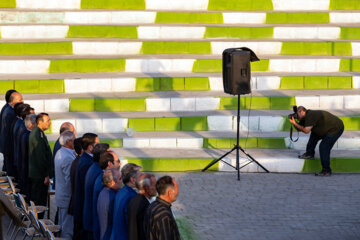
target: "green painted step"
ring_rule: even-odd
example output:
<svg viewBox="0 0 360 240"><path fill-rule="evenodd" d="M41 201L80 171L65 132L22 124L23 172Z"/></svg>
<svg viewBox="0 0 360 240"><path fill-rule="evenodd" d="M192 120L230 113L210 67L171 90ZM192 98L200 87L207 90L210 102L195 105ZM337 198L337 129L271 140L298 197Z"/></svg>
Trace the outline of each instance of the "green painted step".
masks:
<svg viewBox="0 0 360 240"><path fill-rule="evenodd" d="M194 63L192 71L195 72L204 72L202 73L209 72L222 72L222 60L216 59L196 59ZM265 59L260 61L255 62L251 62L251 70L254 71L268 71L269 69L269 59Z"/></svg>
<svg viewBox="0 0 360 240"><path fill-rule="evenodd" d="M343 39L360 39L360 28L356 27L342 27L341 29L340 38Z"/></svg>
<svg viewBox="0 0 360 240"><path fill-rule="evenodd" d="M273 10L273 5L271 0L259 0L255 1L251 0L209 0L208 6L208 10L229 10L233 11L237 10L242 11L258 11Z"/></svg>
<svg viewBox="0 0 360 240"><path fill-rule="evenodd" d="M340 70L338 71L342 71L359 72L360 70L360 59L341 59L340 62Z"/></svg>
<svg viewBox="0 0 360 240"><path fill-rule="evenodd" d="M95 111L106 112L110 111L114 112L123 111L146 111L146 102L145 98L77 98L70 98L70 111L72 112ZM291 109L291 106L296 105L295 97L289 97L285 96L279 97L259 97L244 97L240 99L241 109L263 109L282 110L286 110ZM237 109L237 98L233 97L220 97L220 104L218 110L232 110Z"/></svg>
<svg viewBox="0 0 360 240"><path fill-rule="evenodd" d="M51 60L49 70L50 73L57 73L78 72L84 73L89 72L125 72L125 59L75 59L73 60Z"/></svg>
<svg viewBox="0 0 360 240"><path fill-rule="evenodd" d="M329 9L332 10L360 10L360 1L358 0L330 0L330 5Z"/></svg>
<svg viewBox="0 0 360 240"><path fill-rule="evenodd" d="M167 118L132 118L128 119L128 127L140 132L147 131L208 131L207 120L207 116L201 116L199 117L189 117Z"/></svg>
<svg viewBox="0 0 360 240"><path fill-rule="evenodd" d="M16 8L16 0L1 0L0 3L0 8Z"/></svg>
<svg viewBox="0 0 360 240"><path fill-rule="evenodd" d="M192 159L184 158L178 158L174 159L170 158L128 158L124 157L130 162L142 166L142 171L146 171L150 172L155 171L199 171L214 160L210 158L190 158ZM219 167L219 163L215 163L209 170L218 171Z"/></svg>
<svg viewBox="0 0 360 240"><path fill-rule="evenodd" d="M69 110L71 112L76 112L80 111L85 112L100 111L98 112L117 111L129 111L133 112L140 111L146 111L145 99L141 98L134 98L132 99L70 99L70 103Z"/></svg>
<svg viewBox="0 0 360 240"><path fill-rule="evenodd" d="M65 54L63 55L70 54L68 55L73 54L72 43L70 42L51 42L43 43L40 42L36 43L0 43L0 55L43 55L47 54L48 55L52 54L54 55Z"/></svg>
<svg viewBox="0 0 360 240"><path fill-rule="evenodd" d="M241 138L239 142L239 144L245 148L252 148L273 149L285 149L286 147L284 138ZM229 149L233 148L236 143L236 138L204 138L204 142L203 146L204 148L225 149Z"/></svg>
<svg viewBox="0 0 360 240"><path fill-rule="evenodd" d="M269 24L284 24L288 23L290 24L311 23L328 23L330 22L329 13L309 12L278 12L270 12L266 14L266 23Z"/></svg>
<svg viewBox="0 0 360 240"><path fill-rule="evenodd" d="M352 56L352 48L350 42L283 42L281 52L282 55L314 55L335 56Z"/></svg>
<svg viewBox="0 0 360 240"><path fill-rule="evenodd" d="M358 158L332 158L330 161L331 167L333 172L346 173L351 173L360 172L360 159ZM316 159L314 160L305 160L304 165L302 171L308 173L317 172L321 171L322 168L320 159Z"/></svg>
<svg viewBox="0 0 360 240"><path fill-rule="evenodd" d="M133 0L129 1L125 0L81 0L81 8L84 9L125 9L144 10L145 8L145 0Z"/></svg>
<svg viewBox="0 0 360 240"><path fill-rule="evenodd" d="M281 77L280 89L352 89L352 84L353 80L352 77L342 76L288 76L284 77Z"/></svg>
<svg viewBox="0 0 360 240"><path fill-rule="evenodd" d="M286 110L291 109L293 105L296 105L295 97L244 97L240 99L240 108L243 109L259 109L259 110L263 109L282 110ZM237 109L237 98L233 97L222 97L224 98L220 98L220 101L219 110L233 110Z"/></svg>
<svg viewBox="0 0 360 240"><path fill-rule="evenodd" d="M138 37L137 34L137 27L135 26L69 26L69 30L68 33L67 38L118 38L135 39Z"/></svg>
<svg viewBox="0 0 360 240"><path fill-rule="evenodd" d="M3 94L9 89L15 89L20 92L23 93L41 93L45 94L56 93L64 93L64 80L56 79L54 80L19 80L11 81L13 80L5 81L0 81L0 93Z"/></svg>
<svg viewBox="0 0 360 240"><path fill-rule="evenodd" d="M28 93L51 94L64 93L64 80L17 80L15 81L14 82L14 88L18 91L22 93Z"/></svg>
<svg viewBox="0 0 360 240"><path fill-rule="evenodd" d="M211 54L211 43L209 42L143 42L142 45L141 53L144 54Z"/></svg>
<svg viewBox="0 0 360 240"><path fill-rule="evenodd" d="M205 38L227 38L248 39L269 39L273 38L273 27L206 27L205 36Z"/></svg>
<svg viewBox="0 0 360 240"><path fill-rule="evenodd" d="M216 23L220 24L224 22L222 13L197 13L177 12L157 12L156 16L155 23L210 23L214 24Z"/></svg>

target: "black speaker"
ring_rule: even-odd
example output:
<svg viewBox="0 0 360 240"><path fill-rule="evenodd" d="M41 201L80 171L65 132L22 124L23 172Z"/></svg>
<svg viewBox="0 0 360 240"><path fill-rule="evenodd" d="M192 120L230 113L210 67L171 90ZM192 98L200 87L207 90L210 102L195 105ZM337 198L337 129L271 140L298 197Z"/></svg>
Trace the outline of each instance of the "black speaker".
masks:
<svg viewBox="0 0 360 240"><path fill-rule="evenodd" d="M251 49L244 47L240 48L233 48L225 49L222 56L223 60L223 80L224 92L235 95L239 95L251 93L251 82L250 84L251 77L251 73L250 62L259 60L255 54Z"/></svg>

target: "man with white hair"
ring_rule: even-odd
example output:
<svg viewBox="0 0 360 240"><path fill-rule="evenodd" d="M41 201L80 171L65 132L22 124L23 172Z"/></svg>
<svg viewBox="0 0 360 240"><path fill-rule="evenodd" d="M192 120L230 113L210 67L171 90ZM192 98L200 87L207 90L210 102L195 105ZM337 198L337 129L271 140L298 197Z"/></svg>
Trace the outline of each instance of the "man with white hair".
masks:
<svg viewBox="0 0 360 240"><path fill-rule="evenodd" d="M56 204L58 208L58 224L62 227L61 236L63 238L72 239L73 233L73 224L74 226L73 216L68 214L68 209L70 201L71 195L70 171L71 165L76 156L75 157L74 146L75 134L70 131L64 131L60 136L59 141L62 147L57 151L54 162L55 166L55 174L57 181L56 189L55 194L55 198Z"/></svg>

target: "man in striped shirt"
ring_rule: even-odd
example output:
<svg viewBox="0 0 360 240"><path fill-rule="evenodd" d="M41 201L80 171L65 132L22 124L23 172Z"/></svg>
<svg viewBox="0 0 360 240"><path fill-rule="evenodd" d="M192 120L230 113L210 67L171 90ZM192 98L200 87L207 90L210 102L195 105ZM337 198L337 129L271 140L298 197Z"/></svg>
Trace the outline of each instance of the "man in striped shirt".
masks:
<svg viewBox="0 0 360 240"><path fill-rule="evenodd" d="M146 214L144 221L145 234L149 240L180 240L180 236L178 228L174 217L171 208L171 203L175 202L179 193L178 183L172 177L168 176L163 176L157 181L156 185L156 189L159 195L155 201L149 207Z"/></svg>

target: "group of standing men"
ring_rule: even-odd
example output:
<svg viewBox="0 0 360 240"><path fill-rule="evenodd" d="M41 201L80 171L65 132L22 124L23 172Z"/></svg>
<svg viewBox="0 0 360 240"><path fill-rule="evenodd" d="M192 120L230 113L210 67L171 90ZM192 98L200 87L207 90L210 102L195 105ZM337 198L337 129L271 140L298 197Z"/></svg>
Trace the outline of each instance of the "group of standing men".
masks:
<svg viewBox="0 0 360 240"><path fill-rule="evenodd" d="M4 165L3 170L9 175L15 177L22 194L26 195L26 201L32 200L37 205L46 205L51 177L55 177L55 200L58 208L57 215L58 224L62 227L61 236L68 239L94 240L151 239L181 239L171 208L171 204L176 201L179 191L177 182L170 176L161 177L157 181L154 175L141 172L141 166L132 163L128 163L122 167L120 172L121 163L116 153L111 150L108 144L100 142L96 133L85 133L81 138L76 138L76 129L70 122L63 123L60 128L60 137L56 142L52 152L44 132L50 127L51 121L47 113L34 114L34 110L27 104L23 103L22 95L14 90L9 90L5 95L6 103L1 112L0 121L0 150L4 158Z"/></svg>
<svg viewBox="0 0 360 240"><path fill-rule="evenodd" d="M3 171L6 171L8 176L14 177L21 194L25 195L27 201L32 200L39 205L45 205L47 197L47 190L50 183L50 179L53 174L52 162L47 160L51 156L51 151L45 134L44 133L50 126L51 122L47 113L40 113L36 115L34 110L30 105L23 102L23 98L21 94L14 90L8 90L5 96L6 103L1 110L0 121L0 151L3 157Z"/></svg>

